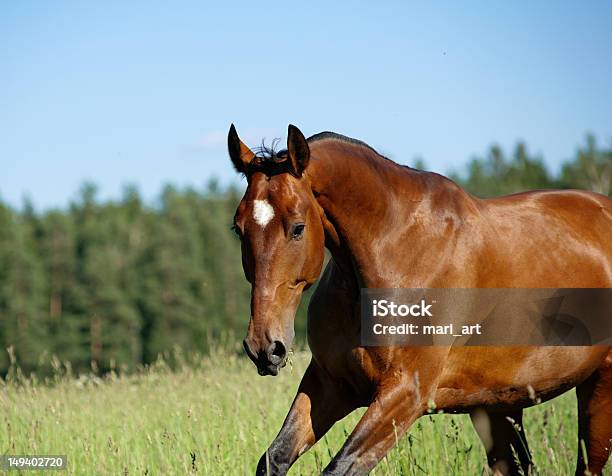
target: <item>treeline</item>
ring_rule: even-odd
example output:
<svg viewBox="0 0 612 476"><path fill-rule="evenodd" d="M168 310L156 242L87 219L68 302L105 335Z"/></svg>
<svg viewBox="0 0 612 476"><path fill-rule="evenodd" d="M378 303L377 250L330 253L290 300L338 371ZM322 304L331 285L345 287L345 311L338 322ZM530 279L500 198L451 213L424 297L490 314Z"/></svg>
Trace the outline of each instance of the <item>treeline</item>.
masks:
<svg viewBox="0 0 612 476"><path fill-rule="evenodd" d="M221 189L213 181L204 190L165 188L155 204L144 204L137 190L128 187L119 201L97 201L95 185L84 185L78 198L67 209L37 212L27 202L20 212L0 203L0 374L6 372L14 355L24 371L43 368L53 354L79 371L93 367L102 372L115 367L129 368L155 360L158 354L178 346L187 351L206 351L207 345L227 331L233 331L239 339L244 335L249 317L250 288L242 272L239 241L229 229L241 192L235 188ZM492 146L486 156L473 159L462 174L451 175L475 195L489 196L529 189L554 187L591 189L610 195L612 183L612 149L601 149L590 136L573 159L564 164L558 176L550 173L540 157L530 155L525 144L519 144L507 157L499 147ZM297 335L304 336L306 302L302 302L296 324Z"/></svg>
<svg viewBox="0 0 612 476"><path fill-rule="evenodd" d="M530 154L525 143L519 141L511 153L507 154L497 145L491 146L485 156L473 158L468 164L464 173L451 172L450 176L473 194L483 197L489 197L527 190L553 188L571 188L591 190L607 195L612 192L612 147L605 148L599 147L594 136L588 135L583 146L579 147L573 159L565 161L558 175L553 175L545 165L541 156Z"/></svg>
<svg viewBox="0 0 612 476"><path fill-rule="evenodd" d="M212 184L203 191L181 190L166 186L155 206L144 205L137 191L128 188L120 201L99 203L94 185L84 185L79 197L68 209L37 213L27 204L20 213L0 204L0 348L12 346L19 365L26 370L36 368L52 354L72 363L75 369L89 368L92 360L101 371L117 366L151 362L160 352L179 346L184 349L205 350L206 343L225 329L244 330L249 314L249 287L242 274L239 243L229 228L240 194L234 189L222 191ZM3 351L0 355L0 371L8 368L8 354Z"/></svg>

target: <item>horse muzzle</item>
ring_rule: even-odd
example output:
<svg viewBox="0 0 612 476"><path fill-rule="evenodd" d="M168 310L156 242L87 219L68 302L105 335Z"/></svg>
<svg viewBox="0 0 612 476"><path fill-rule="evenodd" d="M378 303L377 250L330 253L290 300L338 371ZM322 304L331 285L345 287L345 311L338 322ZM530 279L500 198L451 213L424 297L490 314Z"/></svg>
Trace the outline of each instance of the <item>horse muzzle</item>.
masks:
<svg viewBox="0 0 612 476"><path fill-rule="evenodd" d="M287 355L286 346L280 341L274 341L263 349L255 351L251 342L250 342L248 337L242 342L246 353L256 366L259 374L263 376L268 375L277 376L280 370L280 369L286 365Z"/></svg>

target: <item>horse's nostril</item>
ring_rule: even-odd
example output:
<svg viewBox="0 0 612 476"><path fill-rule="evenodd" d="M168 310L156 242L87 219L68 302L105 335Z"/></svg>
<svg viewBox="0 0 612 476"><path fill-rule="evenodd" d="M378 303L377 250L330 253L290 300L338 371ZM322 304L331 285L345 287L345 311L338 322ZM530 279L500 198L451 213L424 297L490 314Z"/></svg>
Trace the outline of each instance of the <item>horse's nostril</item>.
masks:
<svg viewBox="0 0 612 476"><path fill-rule="evenodd" d="M275 341L268 347L268 357L271 363L278 364L282 362L286 355L286 349L283 343L279 341Z"/></svg>

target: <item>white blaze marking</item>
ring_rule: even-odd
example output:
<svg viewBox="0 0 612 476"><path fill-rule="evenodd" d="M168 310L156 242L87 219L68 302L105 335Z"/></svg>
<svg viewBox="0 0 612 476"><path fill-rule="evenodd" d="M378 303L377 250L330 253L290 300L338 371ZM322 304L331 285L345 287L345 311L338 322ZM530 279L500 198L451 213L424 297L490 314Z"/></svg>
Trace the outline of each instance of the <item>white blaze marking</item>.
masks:
<svg viewBox="0 0 612 476"><path fill-rule="evenodd" d="M254 205L253 218L260 226L264 228L270 222L274 216L274 210L267 200L254 200Z"/></svg>

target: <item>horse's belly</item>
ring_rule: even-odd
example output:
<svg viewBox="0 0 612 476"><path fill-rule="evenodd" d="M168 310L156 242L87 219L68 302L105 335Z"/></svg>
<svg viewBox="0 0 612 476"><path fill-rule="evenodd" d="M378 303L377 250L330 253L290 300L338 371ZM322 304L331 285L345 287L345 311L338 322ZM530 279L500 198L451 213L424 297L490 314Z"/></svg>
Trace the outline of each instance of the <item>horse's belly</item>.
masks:
<svg viewBox="0 0 612 476"><path fill-rule="evenodd" d="M477 406L524 407L552 398L581 383L601 365L611 349L604 347L464 347L453 349L450 353L437 390L435 400L437 406L448 411L467 411Z"/></svg>

